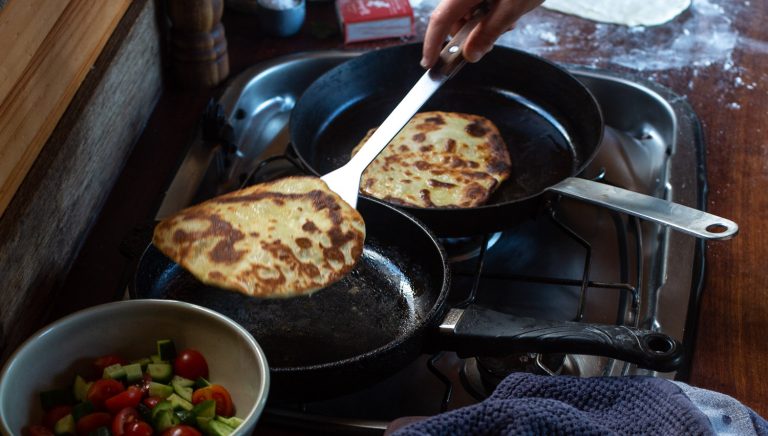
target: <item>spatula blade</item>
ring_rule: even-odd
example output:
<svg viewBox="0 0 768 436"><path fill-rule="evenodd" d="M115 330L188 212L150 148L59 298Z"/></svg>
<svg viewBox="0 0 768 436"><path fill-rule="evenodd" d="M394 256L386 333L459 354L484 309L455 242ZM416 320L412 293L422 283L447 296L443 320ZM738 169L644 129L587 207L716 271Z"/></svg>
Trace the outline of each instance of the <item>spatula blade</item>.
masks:
<svg viewBox="0 0 768 436"><path fill-rule="evenodd" d="M351 160L343 166L325 175L321 179L346 202L356 208L360 180L364 170L400 131L425 103L440 87L447 80L447 76L428 70L420 79Z"/></svg>

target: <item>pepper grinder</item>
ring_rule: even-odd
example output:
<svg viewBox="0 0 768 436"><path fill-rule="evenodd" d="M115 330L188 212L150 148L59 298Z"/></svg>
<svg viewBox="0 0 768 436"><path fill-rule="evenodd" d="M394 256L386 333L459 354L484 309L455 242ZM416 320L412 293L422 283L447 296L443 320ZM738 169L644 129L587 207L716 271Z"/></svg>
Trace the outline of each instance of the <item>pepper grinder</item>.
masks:
<svg viewBox="0 0 768 436"><path fill-rule="evenodd" d="M170 55L174 77L183 85L189 87L213 87L224 81L229 73L229 64L226 39L224 28L221 22L224 6L224 0L167 0L167 14L171 23L169 39Z"/></svg>

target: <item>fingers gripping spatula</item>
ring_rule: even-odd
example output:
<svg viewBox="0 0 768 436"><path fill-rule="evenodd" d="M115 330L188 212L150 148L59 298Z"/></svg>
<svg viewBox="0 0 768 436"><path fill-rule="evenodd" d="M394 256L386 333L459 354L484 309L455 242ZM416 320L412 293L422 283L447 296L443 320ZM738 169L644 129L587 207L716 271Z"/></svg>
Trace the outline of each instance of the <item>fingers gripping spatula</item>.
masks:
<svg viewBox="0 0 768 436"><path fill-rule="evenodd" d="M436 91L466 63L462 53L463 45L471 30L476 26L486 13L486 7L482 7L475 10L472 16L441 51L437 64L428 70L424 74L352 159L343 166L321 177L331 190L337 193L348 204L356 208L360 181L363 172L366 168L397 134Z"/></svg>

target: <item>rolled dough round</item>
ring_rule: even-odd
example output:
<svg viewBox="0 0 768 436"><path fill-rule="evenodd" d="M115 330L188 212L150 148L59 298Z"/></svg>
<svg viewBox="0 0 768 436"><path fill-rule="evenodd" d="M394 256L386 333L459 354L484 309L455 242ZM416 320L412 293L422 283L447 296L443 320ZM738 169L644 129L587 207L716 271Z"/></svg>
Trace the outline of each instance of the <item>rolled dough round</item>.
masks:
<svg viewBox="0 0 768 436"><path fill-rule="evenodd" d="M596 21L631 26L651 26L665 23L681 13L690 6L692 0L546 0L543 6L549 9Z"/></svg>

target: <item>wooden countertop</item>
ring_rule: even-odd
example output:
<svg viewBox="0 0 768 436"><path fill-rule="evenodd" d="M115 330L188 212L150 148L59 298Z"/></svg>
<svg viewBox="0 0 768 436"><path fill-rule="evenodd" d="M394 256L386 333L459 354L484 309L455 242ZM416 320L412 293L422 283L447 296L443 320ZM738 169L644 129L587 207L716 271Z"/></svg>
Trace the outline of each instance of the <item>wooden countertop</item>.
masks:
<svg viewBox="0 0 768 436"><path fill-rule="evenodd" d="M735 220L740 226L740 234L733 240L708 244L705 282L690 384L732 395L762 415L768 417L768 348L765 343L768 336L768 268L768 156L768 94L768 25L768 2L723 0L699 3L711 9L700 25L682 27L638 29L617 36L615 26L598 25L545 11L518 26L523 43L540 42L536 49L544 56L559 62L586 64L654 80L686 97L702 121L707 145L707 162L710 191L708 205L710 212ZM125 280L132 267L117 251L136 228L150 224L164 191L208 99L220 90L194 91L166 90L90 235L58 298L55 318L79 308L119 298ZM260 34L255 18L226 11L224 19L228 40L232 76L255 63L281 55L304 50L341 48L340 36L319 37L335 27L331 3L309 3L308 18L300 35L286 39L270 39ZM631 51L630 44L644 45L645 34L656 45L683 35L697 38L679 40L678 53L660 53ZM357 45L350 48L361 49L400 43L389 41L383 43ZM611 56L624 57L620 62L611 61ZM549 27L535 31L535 23ZM628 49L622 51L622 41L627 41ZM416 27L423 31L423 21Z"/></svg>

